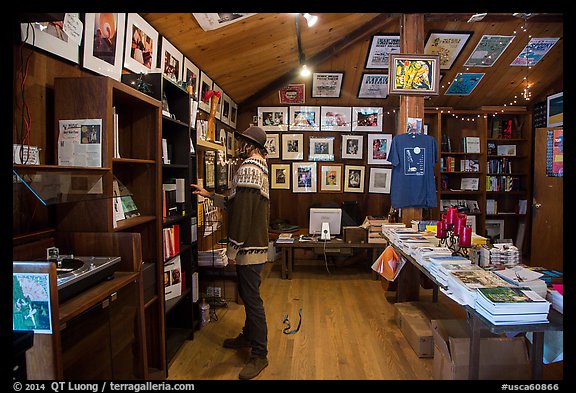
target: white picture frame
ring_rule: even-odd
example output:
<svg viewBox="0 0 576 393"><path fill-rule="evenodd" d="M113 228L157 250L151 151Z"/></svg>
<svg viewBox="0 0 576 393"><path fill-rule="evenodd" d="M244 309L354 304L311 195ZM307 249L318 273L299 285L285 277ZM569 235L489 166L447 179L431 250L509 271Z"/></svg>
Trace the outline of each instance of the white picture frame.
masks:
<svg viewBox="0 0 576 393"><path fill-rule="evenodd" d="M210 112L210 99L205 100L205 95L207 91L212 90L213 85L213 81L205 72L201 71L200 74L201 74L200 81L200 85L199 89L200 89L199 97L198 102L199 100L199 108L207 112Z"/></svg>
<svg viewBox="0 0 576 393"><path fill-rule="evenodd" d="M314 98L339 98L341 94L341 90L344 74L343 72L314 72L312 78L312 87L311 96Z"/></svg>
<svg viewBox="0 0 576 393"><path fill-rule="evenodd" d="M262 128L265 132L272 131L288 131L288 116L289 110L287 106L280 106L278 107L258 107L258 126Z"/></svg>
<svg viewBox="0 0 576 393"><path fill-rule="evenodd" d="M390 194L391 184L392 168L371 167L369 175L369 186L368 193L375 193Z"/></svg>
<svg viewBox="0 0 576 393"><path fill-rule="evenodd" d="M315 137L311 136L309 139L309 152L308 161L334 161L334 137Z"/></svg>
<svg viewBox="0 0 576 393"><path fill-rule="evenodd" d="M492 244L497 242L494 240L498 240L505 239L504 224L504 219L485 219L485 225L486 237L490 240Z"/></svg>
<svg viewBox="0 0 576 393"><path fill-rule="evenodd" d="M281 150L280 141L280 134L274 133L269 133L271 134L266 134L266 138L267 138L265 146L268 152L267 158L273 159L278 158L280 158L280 148Z"/></svg>
<svg viewBox="0 0 576 393"><path fill-rule="evenodd" d="M289 130L310 131L318 131L320 128L320 106L290 106L289 109L290 116L289 119Z"/></svg>
<svg viewBox="0 0 576 393"><path fill-rule="evenodd" d="M222 92L221 99L221 114L220 118L221 122L227 125L229 125L230 113L231 105L231 101L228 95L224 92Z"/></svg>
<svg viewBox="0 0 576 393"><path fill-rule="evenodd" d="M292 191L295 193L317 193L317 162L301 162L299 163L293 163L292 166Z"/></svg>
<svg viewBox="0 0 576 393"><path fill-rule="evenodd" d="M352 130L355 131L381 132L383 128L382 124L383 120L383 107L353 107L352 124Z"/></svg>
<svg viewBox="0 0 576 393"><path fill-rule="evenodd" d="M107 76L113 79L120 81L122 76L123 62L124 40L126 29L126 13L85 13L84 34L83 57L82 66L101 75Z"/></svg>
<svg viewBox="0 0 576 393"><path fill-rule="evenodd" d="M388 97L389 87L388 74L363 73L358 93L358 98L363 99L384 99Z"/></svg>
<svg viewBox="0 0 576 393"><path fill-rule="evenodd" d="M547 108L546 112L547 126L549 128L563 126L563 92L560 92L547 96L546 102Z"/></svg>
<svg viewBox="0 0 576 393"><path fill-rule="evenodd" d="M271 164L271 174L270 178L271 184L271 189L285 189L290 190L292 172L291 174L291 164Z"/></svg>
<svg viewBox="0 0 576 393"><path fill-rule="evenodd" d="M63 58L74 63L78 64L80 57L80 47L78 43L68 37L67 33L63 31L59 24L51 22L33 22L29 23L20 23L22 41L28 44ZM53 21L56 22L64 22L62 21Z"/></svg>
<svg viewBox="0 0 576 393"><path fill-rule="evenodd" d="M320 129L323 131L341 131L346 132L351 131L351 115L352 111L351 107L331 106L321 106L321 112Z"/></svg>
<svg viewBox="0 0 576 393"><path fill-rule="evenodd" d="M282 134L282 160L303 160L304 154L304 143L303 134Z"/></svg>
<svg viewBox="0 0 576 393"><path fill-rule="evenodd" d="M365 172L365 166L361 165L345 165L344 180L344 192L362 193L364 192Z"/></svg>
<svg viewBox="0 0 576 393"><path fill-rule="evenodd" d="M146 74L156 70L156 63L158 46L158 39L159 35L157 31L137 13L128 13L127 18L125 46L124 63L125 68L135 73L141 73Z"/></svg>
<svg viewBox="0 0 576 393"><path fill-rule="evenodd" d="M183 54L165 37L162 37L161 44L161 62L160 67L164 76L176 84L180 85L184 79L182 73L184 58Z"/></svg>
<svg viewBox="0 0 576 393"><path fill-rule="evenodd" d="M200 69L192 61L185 57L183 67L183 79L186 83L188 93L192 95L193 99L197 100L199 99L200 77Z"/></svg>
<svg viewBox="0 0 576 393"><path fill-rule="evenodd" d="M342 192L342 188L343 164L335 163L331 163L327 164L323 163L319 163L319 170L320 173L319 178L319 192Z"/></svg>
<svg viewBox="0 0 576 393"><path fill-rule="evenodd" d="M367 163L370 165L379 165L392 164L388 159L389 157L392 139L392 134L368 134L367 153Z"/></svg>
<svg viewBox="0 0 576 393"><path fill-rule="evenodd" d="M389 55L392 53L400 53L400 34L389 34L387 35L374 35L372 38L366 61L365 69L385 69L389 68Z"/></svg>
<svg viewBox="0 0 576 393"><path fill-rule="evenodd" d="M341 159L350 159L363 160L363 145L364 135L342 135L341 152Z"/></svg>

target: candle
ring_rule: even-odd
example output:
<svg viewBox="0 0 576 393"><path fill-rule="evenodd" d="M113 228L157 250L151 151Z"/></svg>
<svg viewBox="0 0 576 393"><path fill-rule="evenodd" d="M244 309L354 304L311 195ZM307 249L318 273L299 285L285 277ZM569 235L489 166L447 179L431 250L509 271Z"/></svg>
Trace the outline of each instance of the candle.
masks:
<svg viewBox="0 0 576 393"><path fill-rule="evenodd" d="M447 220L448 224L455 224L455 220L457 215L457 208L456 208L450 207L452 208L448 208L447 213Z"/></svg>
<svg viewBox="0 0 576 393"><path fill-rule="evenodd" d="M459 214L457 219L458 221L458 226L456 232L457 235L460 236L462 235L461 230L462 232L462 228L464 228L466 224L467 216L464 214Z"/></svg>
<svg viewBox="0 0 576 393"><path fill-rule="evenodd" d="M437 233L436 237L439 238L445 238L446 236L446 230L445 223L442 221L437 221Z"/></svg>
<svg viewBox="0 0 576 393"><path fill-rule="evenodd" d="M472 227L470 226L464 226L462 230L462 234L459 238L459 245L462 247L471 247L471 243Z"/></svg>

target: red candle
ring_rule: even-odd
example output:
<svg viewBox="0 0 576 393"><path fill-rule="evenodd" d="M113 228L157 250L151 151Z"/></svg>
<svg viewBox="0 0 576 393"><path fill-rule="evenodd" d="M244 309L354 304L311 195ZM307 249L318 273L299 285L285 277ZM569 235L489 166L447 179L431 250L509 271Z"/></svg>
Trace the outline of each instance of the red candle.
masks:
<svg viewBox="0 0 576 393"><path fill-rule="evenodd" d="M448 224L455 224L455 220L457 216L457 208L456 208L450 207L452 208L448 208L447 213L447 220Z"/></svg>
<svg viewBox="0 0 576 393"><path fill-rule="evenodd" d="M472 227L470 226L464 226L462 230L462 234L459 238L459 245L462 247L471 247L471 243Z"/></svg>
<svg viewBox="0 0 576 393"><path fill-rule="evenodd" d="M457 219L458 221L458 229L456 232L457 235L460 236L462 235L462 230L465 226L466 224L467 216L464 214L459 214Z"/></svg>
<svg viewBox="0 0 576 393"><path fill-rule="evenodd" d="M437 233L436 237L439 238L445 238L446 236L446 230L445 223L442 221L437 221Z"/></svg>

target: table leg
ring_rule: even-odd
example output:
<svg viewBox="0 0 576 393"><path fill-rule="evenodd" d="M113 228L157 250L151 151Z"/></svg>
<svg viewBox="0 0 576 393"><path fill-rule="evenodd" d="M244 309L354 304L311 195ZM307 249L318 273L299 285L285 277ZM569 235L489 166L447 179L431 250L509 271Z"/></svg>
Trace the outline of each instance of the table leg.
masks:
<svg viewBox="0 0 576 393"><path fill-rule="evenodd" d="M480 326L481 322L474 316L470 314L469 317L469 321L471 329L470 345L469 354L469 375L468 379L473 380L478 380L479 378L480 349Z"/></svg>
<svg viewBox="0 0 576 393"><path fill-rule="evenodd" d="M286 279L287 277L287 260L288 248L284 247L280 250L282 250L281 255L281 277L282 279Z"/></svg>
<svg viewBox="0 0 576 393"><path fill-rule="evenodd" d="M532 332L532 339L531 357L532 369L532 380L542 380L543 364L543 354L544 336L544 332Z"/></svg>
<svg viewBox="0 0 576 393"><path fill-rule="evenodd" d="M294 255L293 248L288 248L288 256L287 260L288 266L287 278L291 280L292 279L292 275L294 260Z"/></svg>

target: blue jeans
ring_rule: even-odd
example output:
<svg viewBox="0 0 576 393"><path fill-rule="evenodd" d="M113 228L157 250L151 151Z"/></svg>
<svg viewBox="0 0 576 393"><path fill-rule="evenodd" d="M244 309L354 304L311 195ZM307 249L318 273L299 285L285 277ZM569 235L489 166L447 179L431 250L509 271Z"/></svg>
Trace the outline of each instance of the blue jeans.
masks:
<svg viewBox="0 0 576 393"><path fill-rule="evenodd" d="M245 321L242 333L250 340L251 348L251 354L260 357L266 357L268 352L267 347L267 324L263 301L260 295L259 289L261 282L261 273L264 267L264 263L260 264L244 265L236 265L238 289L241 298L244 304L245 312Z"/></svg>

